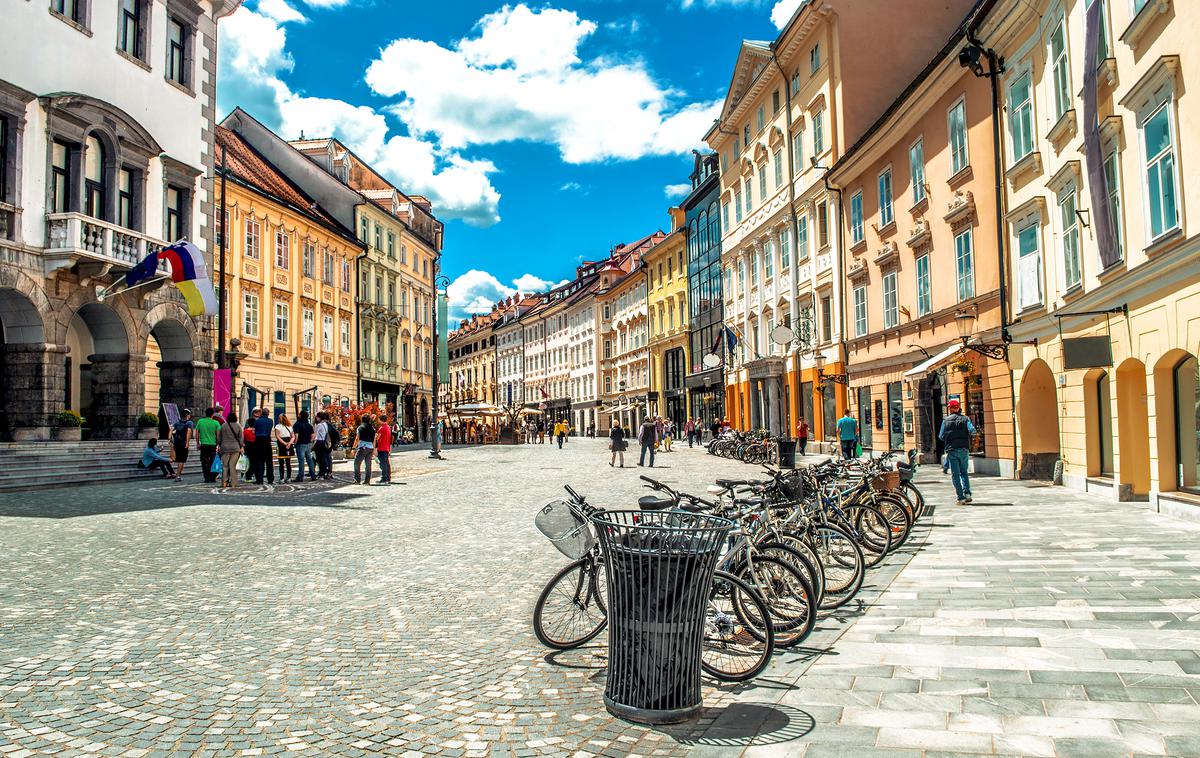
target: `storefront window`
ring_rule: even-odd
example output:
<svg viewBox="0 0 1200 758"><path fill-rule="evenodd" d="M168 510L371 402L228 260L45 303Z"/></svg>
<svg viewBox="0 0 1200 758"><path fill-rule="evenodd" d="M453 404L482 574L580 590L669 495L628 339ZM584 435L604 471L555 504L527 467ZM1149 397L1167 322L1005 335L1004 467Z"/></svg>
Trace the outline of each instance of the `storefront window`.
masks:
<svg viewBox="0 0 1200 758"><path fill-rule="evenodd" d="M1200 494L1200 364L1195 356L1189 356L1176 367L1175 372L1176 443L1178 467L1177 484L1180 489Z"/></svg>
<svg viewBox="0 0 1200 758"><path fill-rule="evenodd" d="M858 387L857 392L857 398L861 444L865 450L872 449L873 441L871 395L871 387Z"/></svg>
<svg viewBox="0 0 1200 758"><path fill-rule="evenodd" d="M834 386L831 382L826 382L823 387L822 400L822 411L824 436L826 440L832 440L836 439L836 420L838 416L838 412L836 408L836 395Z"/></svg>
<svg viewBox="0 0 1200 758"><path fill-rule="evenodd" d="M887 385L889 445L892 450L904 450L903 402L900 382L892 382Z"/></svg>

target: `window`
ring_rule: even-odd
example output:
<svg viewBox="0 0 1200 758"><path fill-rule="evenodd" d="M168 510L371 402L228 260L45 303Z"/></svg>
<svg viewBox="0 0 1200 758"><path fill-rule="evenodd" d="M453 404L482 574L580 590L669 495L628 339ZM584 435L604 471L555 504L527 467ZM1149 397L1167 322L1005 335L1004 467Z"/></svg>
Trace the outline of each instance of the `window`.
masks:
<svg viewBox="0 0 1200 758"><path fill-rule="evenodd" d="M260 225L257 219L251 216L247 216L245 220L245 248L244 253L245 257L252 259L258 259L260 256Z"/></svg>
<svg viewBox="0 0 1200 758"><path fill-rule="evenodd" d="M774 153L774 180L776 189L777 188L783 185L783 155L781 150L779 150Z"/></svg>
<svg viewBox="0 0 1200 758"><path fill-rule="evenodd" d="M740 191L734 191L734 199L735 221L741 223L743 216L742 200Z"/></svg>
<svg viewBox="0 0 1200 758"><path fill-rule="evenodd" d="M743 146L747 148L750 144L751 136L751 126L747 123L743 128Z"/></svg>
<svg viewBox="0 0 1200 758"><path fill-rule="evenodd" d="M797 160L802 160L801 156L803 156L803 131L801 130L795 133L792 137L793 149L793 153L796 157Z"/></svg>
<svg viewBox="0 0 1200 758"><path fill-rule="evenodd" d="M342 259L341 264L341 289L346 292L350 292L351 288L351 280L350 263L348 259Z"/></svg>
<svg viewBox="0 0 1200 758"><path fill-rule="evenodd" d="M746 268L746 261L743 257L739 264L738 271L738 291L741 293L745 293Z"/></svg>
<svg viewBox="0 0 1200 758"><path fill-rule="evenodd" d="M815 74L820 69L821 63L821 55L819 43L816 43L810 51L810 74Z"/></svg>
<svg viewBox="0 0 1200 758"><path fill-rule="evenodd" d="M391 259L396 259L395 250L395 233L389 230L387 233L387 257Z"/></svg>
<svg viewBox="0 0 1200 758"><path fill-rule="evenodd" d="M1142 138L1146 163L1146 190L1148 206L1149 237L1153 241L1178 228L1179 224L1174 148L1174 129L1170 108L1172 100L1168 99L1144 120L1141 126Z"/></svg>
<svg viewBox="0 0 1200 758"><path fill-rule="evenodd" d="M121 168L118 172L118 184L117 223L128 229L134 229L134 197L135 187L134 172L127 168Z"/></svg>
<svg viewBox="0 0 1200 758"><path fill-rule="evenodd" d="M867 289L865 285L856 287L853 293L855 328L855 336L860 337L865 336L868 332L867 309Z"/></svg>
<svg viewBox="0 0 1200 758"><path fill-rule="evenodd" d="M1060 219L1062 234L1062 244L1064 287L1066 291L1081 285L1082 277L1080 255L1080 236L1077 209L1077 189L1073 184L1059 194L1057 200L1060 212Z"/></svg>
<svg viewBox="0 0 1200 758"><path fill-rule="evenodd" d="M750 213L753 205L753 192L752 185L749 179L744 181L744 197L745 205L744 210L747 216Z"/></svg>
<svg viewBox="0 0 1200 758"><path fill-rule="evenodd" d="M1200 492L1200 445L1196 444L1200 437L1200 364L1195 357L1189 355L1179 362L1174 369L1175 448L1177 465L1176 484L1182 490L1195 494Z"/></svg>
<svg viewBox="0 0 1200 758"><path fill-rule="evenodd" d="M772 95L772 110L773 114L777 114L781 107L781 99L779 90L775 90Z"/></svg>
<svg viewBox="0 0 1200 758"><path fill-rule="evenodd" d="M120 0L120 11L118 23L118 46L121 51L135 58L144 59L144 44L143 39L146 10L145 6L146 0Z"/></svg>
<svg viewBox="0 0 1200 758"><path fill-rule="evenodd" d="M760 202L765 201L768 195L767 174L766 166L764 165L760 166L758 172Z"/></svg>
<svg viewBox="0 0 1200 758"><path fill-rule="evenodd" d="M729 211L730 203L726 201L722 203L722 225L727 228L730 224ZM740 212L739 214L739 221L740 219Z"/></svg>
<svg viewBox="0 0 1200 758"><path fill-rule="evenodd" d="M766 279L772 278L773 274L774 244L769 240L764 243L763 253L765 274Z"/></svg>
<svg viewBox="0 0 1200 758"><path fill-rule="evenodd" d="M1099 22L1100 26L1098 44L1096 55L1093 65L1098 67L1100 63L1111 56L1111 44L1110 39L1107 0L1085 0L1084 7L1086 12L1094 2L1099 2L1101 6L1099 13Z"/></svg>
<svg viewBox="0 0 1200 758"><path fill-rule="evenodd" d="M313 348L315 340L315 312L310 308L305 307L302 312L302 347Z"/></svg>
<svg viewBox="0 0 1200 758"><path fill-rule="evenodd" d="M863 207L863 198L862 191L858 190L851 197L850 206L851 244L857 244L863 241L865 234L864 230Z"/></svg>
<svg viewBox="0 0 1200 758"><path fill-rule="evenodd" d="M310 278L314 277L315 263L315 246L310 242L305 241L303 249L302 262L302 272L303 276Z"/></svg>
<svg viewBox="0 0 1200 758"><path fill-rule="evenodd" d="M897 273L893 270L883 276L883 311L885 328L892 328L898 325L897 280Z"/></svg>
<svg viewBox="0 0 1200 758"><path fill-rule="evenodd" d="M761 104L756 111L756 132L761 132L765 127L765 113L764 108Z"/></svg>
<svg viewBox="0 0 1200 758"><path fill-rule="evenodd" d="M801 80L799 70L797 70L793 75L791 81L791 89L793 96L799 92Z"/></svg>
<svg viewBox="0 0 1200 758"><path fill-rule="evenodd" d="M387 286L388 296L388 305L389 309L395 309L395 281L389 281Z"/></svg>
<svg viewBox="0 0 1200 758"><path fill-rule="evenodd" d="M190 30L185 24L174 18L169 18L167 28L168 34L167 69L166 74L167 78L185 87L189 85L190 78L187 68L188 43L190 35Z"/></svg>
<svg viewBox="0 0 1200 758"><path fill-rule="evenodd" d="M878 180L879 201L880 209L880 222L882 228L894 223L893 195L892 190L892 173L890 168L889 168L879 175Z"/></svg>
<svg viewBox="0 0 1200 758"><path fill-rule="evenodd" d="M786 270L790 265L790 232L786 227L780 231L780 265L782 270Z"/></svg>
<svg viewBox="0 0 1200 758"><path fill-rule="evenodd" d="M331 286L335 284L334 263L334 256L327 248L323 253L323 259L322 280L324 284Z"/></svg>
<svg viewBox="0 0 1200 758"><path fill-rule="evenodd" d="M1034 148L1031 74L1027 71L1009 85L1008 92L1009 129L1014 162L1018 161L1030 154Z"/></svg>
<svg viewBox="0 0 1200 758"><path fill-rule="evenodd" d="M1018 305L1021 310L1042 304L1042 279L1041 256L1038 233L1040 228L1036 222L1021 228L1017 233L1017 248L1018 252L1017 269Z"/></svg>
<svg viewBox="0 0 1200 758"><path fill-rule="evenodd" d="M1053 85L1055 109L1055 120L1059 119L1071 108L1072 100L1070 89L1069 66L1067 52L1065 16L1059 18L1050 34L1049 47L1049 60Z"/></svg>
<svg viewBox="0 0 1200 758"><path fill-rule="evenodd" d="M384 333L378 330L375 335L375 357L377 361L382 361L384 357Z"/></svg>
<svg viewBox="0 0 1200 758"><path fill-rule="evenodd" d="M818 157L825 151L824 142L823 115L823 110L817 110L813 115L812 119L813 125L813 157Z"/></svg>
<svg viewBox="0 0 1200 758"><path fill-rule="evenodd" d="M962 302L974 297L973 253L972 248L971 230L968 228L957 234L954 239L957 286L957 293L958 301Z"/></svg>
<svg viewBox="0 0 1200 758"><path fill-rule="evenodd" d="M257 294L253 292L245 292L243 298L244 309L243 334L249 337L257 337L259 333L259 299Z"/></svg>
<svg viewBox="0 0 1200 758"><path fill-rule="evenodd" d="M274 302L274 339L278 342L287 342L289 338L289 308L288 304L281 302Z"/></svg>
<svg viewBox="0 0 1200 758"><path fill-rule="evenodd" d="M290 253L290 236L281 228L276 230L275 239L275 266L280 269L285 270L289 269Z"/></svg>
<svg viewBox="0 0 1200 758"><path fill-rule="evenodd" d="M172 243L185 238L188 232L185 223L188 192L184 189L176 186L168 185L166 191L165 216L165 236L167 241Z"/></svg>
<svg viewBox="0 0 1200 758"><path fill-rule="evenodd" d="M107 174L106 157L104 149L98 138L93 135L86 138L84 156L84 212L91 217L101 219L105 217L106 205Z"/></svg>
<svg viewBox="0 0 1200 758"><path fill-rule="evenodd" d="M956 174L966 168L969 164L965 116L965 101L961 100L950 109L948 116L948 126L951 151L951 175Z"/></svg>
<svg viewBox="0 0 1200 758"><path fill-rule="evenodd" d="M333 352L333 316L329 314L323 314L322 325L322 349L326 352Z"/></svg>
<svg viewBox="0 0 1200 758"><path fill-rule="evenodd" d="M1112 222L1114 242L1118 259L1123 258L1123 217L1121 195L1119 155L1114 151L1110 153L1105 157L1103 166L1107 193L1107 209Z"/></svg>
<svg viewBox="0 0 1200 758"><path fill-rule="evenodd" d="M930 261L928 253L916 259L916 272L917 310L919 315L926 315L932 312L931 293Z"/></svg>
<svg viewBox="0 0 1200 758"><path fill-rule="evenodd" d="M828 209L827 201L823 200L817 204L816 210L818 231L818 249L826 249L829 245L829 232Z"/></svg>
<svg viewBox="0 0 1200 758"><path fill-rule="evenodd" d="M54 141L52 145L51 188L51 211L56 213L67 212L70 207L70 191L71 151L70 147L60 141Z"/></svg>
<svg viewBox="0 0 1200 758"><path fill-rule="evenodd" d="M374 293L375 294L374 303L378 305L383 305L383 294L382 277L376 275Z"/></svg>
<svg viewBox="0 0 1200 758"><path fill-rule="evenodd" d="M808 258L809 254L808 233L808 221L807 216L802 216L797 219L797 258L802 261Z"/></svg>
<svg viewBox="0 0 1200 758"><path fill-rule="evenodd" d="M370 222L366 217L360 219L360 230L359 237L360 241L365 243L368 241L369 233L369 228Z"/></svg>
<svg viewBox="0 0 1200 758"><path fill-rule="evenodd" d="M83 25L85 21L84 14L84 0L52 0L51 7L53 11L78 24Z"/></svg>
<svg viewBox="0 0 1200 758"><path fill-rule="evenodd" d="M923 152L923 139L919 138L909 147L910 175L912 184L913 200L914 206L924 200L926 196L926 189L925 164Z"/></svg>
<svg viewBox="0 0 1200 758"><path fill-rule="evenodd" d="M833 327L833 320L832 299L829 295L821 298L822 337L825 343L832 341Z"/></svg>
<svg viewBox="0 0 1200 758"><path fill-rule="evenodd" d="M382 228L379 224L375 224L374 229L374 249L378 252L383 252L382 237Z"/></svg>
<svg viewBox="0 0 1200 758"><path fill-rule="evenodd" d="M351 332L349 319L340 319L340 341L341 343L340 348L342 353L349 355L351 343Z"/></svg>

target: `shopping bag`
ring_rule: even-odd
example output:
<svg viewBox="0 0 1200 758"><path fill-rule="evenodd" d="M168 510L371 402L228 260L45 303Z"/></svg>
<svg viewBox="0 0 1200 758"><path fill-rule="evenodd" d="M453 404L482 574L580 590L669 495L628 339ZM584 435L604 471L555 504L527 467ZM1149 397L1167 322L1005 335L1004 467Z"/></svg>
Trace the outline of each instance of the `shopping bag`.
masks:
<svg viewBox="0 0 1200 758"><path fill-rule="evenodd" d="M210 468L210 472L216 474L222 473L223 468L221 458L218 456L214 457L214 458Z"/></svg>
<svg viewBox="0 0 1200 758"><path fill-rule="evenodd" d="M250 462L247 455L244 454L239 457L237 464L237 471L244 473L248 471L250 467Z"/></svg>
<svg viewBox="0 0 1200 758"><path fill-rule="evenodd" d="M859 443L856 443L855 453L856 457L861 457L863 453L863 449L860 441Z"/></svg>

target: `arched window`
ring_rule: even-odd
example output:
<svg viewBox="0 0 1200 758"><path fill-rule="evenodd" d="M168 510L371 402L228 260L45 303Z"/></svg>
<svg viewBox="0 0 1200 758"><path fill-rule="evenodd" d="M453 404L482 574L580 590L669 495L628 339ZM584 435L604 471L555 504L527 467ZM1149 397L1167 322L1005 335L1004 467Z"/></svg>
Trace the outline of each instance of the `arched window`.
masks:
<svg viewBox="0 0 1200 758"><path fill-rule="evenodd" d="M106 205L106 192L107 180L105 163L106 158L103 146L99 139L94 135L86 137L84 159L85 199L84 213L100 220L105 217Z"/></svg>
<svg viewBox="0 0 1200 758"><path fill-rule="evenodd" d="M692 259L707 251L710 244L709 239L707 211L701 211L698 217L699 236L698 245L692 256Z"/></svg>
<svg viewBox="0 0 1200 758"><path fill-rule="evenodd" d="M720 232L717 201L713 201L708 208L709 232L709 237L710 245L714 247L719 246L721 232Z"/></svg>
<svg viewBox="0 0 1200 758"><path fill-rule="evenodd" d="M689 258L694 257L697 253L699 248L698 244L699 226L696 220L694 219L690 226L688 245L690 250L689 254Z"/></svg>

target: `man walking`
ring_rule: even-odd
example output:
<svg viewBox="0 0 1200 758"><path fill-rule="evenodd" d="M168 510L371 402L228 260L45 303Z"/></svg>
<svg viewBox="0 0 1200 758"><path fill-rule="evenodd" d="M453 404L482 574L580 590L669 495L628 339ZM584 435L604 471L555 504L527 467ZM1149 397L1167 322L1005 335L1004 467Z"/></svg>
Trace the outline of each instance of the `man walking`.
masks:
<svg viewBox="0 0 1200 758"><path fill-rule="evenodd" d="M222 422L216 420L217 408L210 407L205 410L205 417L198 420L195 425L195 432L198 442L200 454L200 462L204 483L217 483L217 475L212 470L213 464L217 454L217 437Z"/></svg>
<svg viewBox="0 0 1200 758"><path fill-rule="evenodd" d="M174 479L181 482L185 464L188 458L195 425L191 419L191 411L185 408L181 412L179 421L175 423L172 432L172 444L174 460L177 465Z"/></svg>
<svg viewBox="0 0 1200 758"><path fill-rule="evenodd" d="M393 436L386 416L377 429L374 442L378 461L380 467L379 484L391 484L391 478L390 454Z"/></svg>
<svg viewBox="0 0 1200 758"><path fill-rule="evenodd" d="M948 415L943 419L938 435L944 444L947 464L951 472L953 484L956 492L958 506L972 502L968 472L969 448L972 437L977 433L971 421L960 413L960 404L958 400L950 400L947 405Z"/></svg>
<svg viewBox="0 0 1200 758"><path fill-rule="evenodd" d="M849 407L844 412L844 416L838 420L837 427L844 460L852 460L857 458L856 450L858 439L858 421L852 417Z"/></svg>
<svg viewBox="0 0 1200 758"><path fill-rule="evenodd" d="M318 467L318 476L322 479L330 479L332 472L332 426L328 420L328 415L324 410L317 413L317 422L314 432L314 448L316 455Z"/></svg>
<svg viewBox="0 0 1200 758"><path fill-rule="evenodd" d="M309 420L309 414L307 410L301 410L293 429L296 442L294 448L297 459L297 473L296 482L304 482L305 468L307 467L311 481L316 480L316 474L314 457L312 450L314 435L314 429Z"/></svg>
<svg viewBox="0 0 1200 758"><path fill-rule="evenodd" d="M264 473L269 484L274 484L275 477L274 472L272 448L272 436L274 424L269 411L263 407L253 419L253 426L255 437L254 447L256 456L252 459L255 482L260 485L264 482Z"/></svg>
<svg viewBox="0 0 1200 758"><path fill-rule="evenodd" d="M655 451L655 446L658 440L658 435L655 423L653 419L647 417L643 422L640 428L637 436L640 446L640 455L638 465L640 467L645 465L646 452L649 451L649 467L654 467Z"/></svg>

